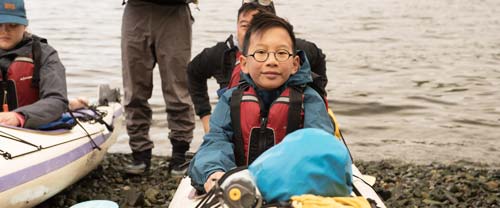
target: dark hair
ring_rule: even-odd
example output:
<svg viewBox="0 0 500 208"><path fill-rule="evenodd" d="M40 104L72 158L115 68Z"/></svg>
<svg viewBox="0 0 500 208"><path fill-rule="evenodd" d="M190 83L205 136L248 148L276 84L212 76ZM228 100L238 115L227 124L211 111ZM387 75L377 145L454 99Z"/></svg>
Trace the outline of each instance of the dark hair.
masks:
<svg viewBox="0 0 500 208"><path fill-rule="evenodd" d="M237 18L239 18L241 14L243 14L247 13L251 11L255 11L256 10L260 12L268 12L274 14L276 14L275 9L273 4L266 6L260 5L259 3L255 2L251 2L249 3L243 3L239 9Z"/></svg>
<svg viewBox="0 0 500 208"><path fill-rule="evenodd" d="M296 41L295 36L293 30L293 26L286 20L271 13L266 12L256 13L253 18L248 29L245 34L243 44L242 50L244 55L247 55L248 51L248 48L250 44L250 38L252 34L261 33L275 27L279 27L285 29L288 33L291 39L292 43L292 54L295 54L295 47Z"/></svg>

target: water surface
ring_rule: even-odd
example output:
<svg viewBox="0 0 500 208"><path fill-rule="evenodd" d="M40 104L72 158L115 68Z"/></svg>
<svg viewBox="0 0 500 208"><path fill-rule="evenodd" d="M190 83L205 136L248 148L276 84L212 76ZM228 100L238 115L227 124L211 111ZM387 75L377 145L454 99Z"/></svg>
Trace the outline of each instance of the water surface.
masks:
<svg viewBox="0 0 500 208"><path fill-rule="evenodd" d="M315 42L327 56L328 78L328 96L354 157L365 160L374 160L392 158L421 163L433 161L450 162L460 160L489 163L498 166L500 155L500 95L498 91L500 84L500 0L445 0L441 1L421 0L345 0L325 1L275 0L278 14L285 17L294 25L297 36ZM106 83L121 88L120 31L123 8L119 0L96 1L56 0L44 1L26 0L31 32L49 39L49 43L56 48L67 70L70 97L82 96L94 97L96 85ZM236 15L240 2L235 0L200 0L199 11L193 8L194 26L192 56L224 39L235 30ZM154 124L151 134L156 143L155 154L169 154L165 116L160 87L156 84L151 102L154 109ZM127 135L123 133L112 151L128 152ZM193 151L201 141L202 129L197 128ZM215 82L211 80L211 96L215 99ZM155 83L160 83L156 75Z"/></svg>

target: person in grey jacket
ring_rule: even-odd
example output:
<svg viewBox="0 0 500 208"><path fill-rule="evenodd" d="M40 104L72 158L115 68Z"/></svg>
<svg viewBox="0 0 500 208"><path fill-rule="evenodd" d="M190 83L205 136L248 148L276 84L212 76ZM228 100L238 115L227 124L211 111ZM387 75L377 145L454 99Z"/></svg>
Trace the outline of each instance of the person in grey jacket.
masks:
<svg viewBox="0 0 500 208"><path fill-rule="evenodd" d="M8 1L0 0L0 67L1 71L0 76L0 98L2 102L2 112L0 112L0 124L14 126L19 126L27 128L36 128L41 125L57 120L68 109L67 91L66 84L65 69L61 62L55 49L48 45L46 40L26 32L26 28L28 24L23 0L10 0Z"/></svg>

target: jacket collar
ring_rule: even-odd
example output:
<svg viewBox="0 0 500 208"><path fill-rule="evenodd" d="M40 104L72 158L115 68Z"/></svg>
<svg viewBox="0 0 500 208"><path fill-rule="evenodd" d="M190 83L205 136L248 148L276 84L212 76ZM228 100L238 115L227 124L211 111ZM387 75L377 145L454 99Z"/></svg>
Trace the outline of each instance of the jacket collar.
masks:
<svg viewBox="0 0 500 208"><path fill-rule="evenodd" d="M237 49L238 48L237 43L237 39L232 35L230 35L226 40L224 43L228 50L235 49Z"/></svg>

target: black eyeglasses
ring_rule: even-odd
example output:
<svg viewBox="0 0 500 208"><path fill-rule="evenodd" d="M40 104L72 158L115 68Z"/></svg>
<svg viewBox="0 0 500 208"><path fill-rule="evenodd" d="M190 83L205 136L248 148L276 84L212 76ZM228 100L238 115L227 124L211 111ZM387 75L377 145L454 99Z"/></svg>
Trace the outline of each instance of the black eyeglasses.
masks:
<svg viewBox="0 0 500 208"><path fill-rule="evenodd" d="M294 55L286 50L282 49L281 49L274 52L271 52L263 50L256 50L253 54L249 54L248 56L252 56L257 62L265 62L269 58L269 54L272 53L273 53L276 60L280 62L282 62L287 61L290 57Z"/></svg>
<svg viewBox="0 0 500 208"><path fill-rule="evenodd" d="M270 6L272 4L272 0L242 0L242 4L247 3L257 2L259 4L263 6Z"/></svg>

